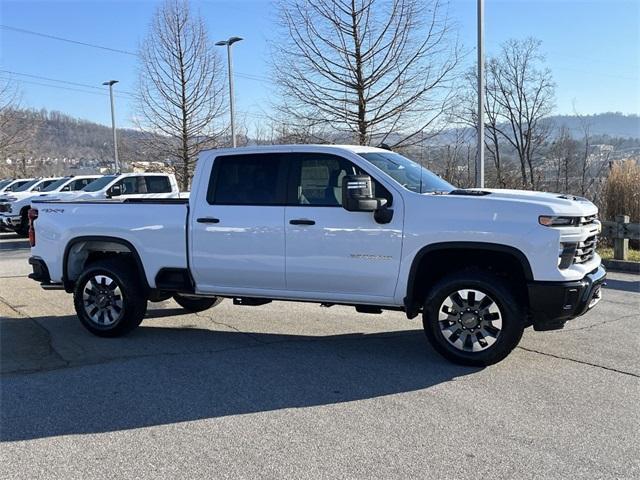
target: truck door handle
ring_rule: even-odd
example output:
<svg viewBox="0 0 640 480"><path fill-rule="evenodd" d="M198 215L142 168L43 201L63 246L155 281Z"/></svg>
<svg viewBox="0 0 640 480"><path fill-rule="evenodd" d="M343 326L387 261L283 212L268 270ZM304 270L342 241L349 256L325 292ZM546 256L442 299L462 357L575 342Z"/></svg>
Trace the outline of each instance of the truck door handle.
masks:
<svg viewBox="0 0 640 480"><path fill-rule="evenodd" d="M293 225L315 225L315 221L314 220L304 219L294 219L289 221L289 223Z"/></svg>
<svg viewBox="0 0 640 480"><path fill-rule="evenodd" d="M195 220L199 223L218 223L221 221L217 218L207 217L202 217Z"/></svg>

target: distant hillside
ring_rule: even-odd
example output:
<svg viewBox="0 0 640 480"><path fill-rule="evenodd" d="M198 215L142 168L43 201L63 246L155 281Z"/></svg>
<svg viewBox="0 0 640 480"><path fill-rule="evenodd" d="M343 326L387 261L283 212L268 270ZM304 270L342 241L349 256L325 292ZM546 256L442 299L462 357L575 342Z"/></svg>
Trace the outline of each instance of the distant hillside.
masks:
<svg viewBox="0 0 640 480"><path fill-rule="evenodd" d="M593 135L598 135L614 137L635 138L640 138L640 116L636 115L624 115L620 113L604 113L593 115L586 115L581 118L571 115L553 116L549 118L557 129L563 125L567 127L574 136L580 136L582 133L580 121L585 121L589 123L590 127L590 133Z"/></svg>
<svg viewBox="0 0 640 480"><path fill-rule="evenodd" d="M56 111L38 110L21 110L15 119L19 127L29 132L26 143L21 146L21 156L39 158L66 158L83 159L110 162L113 156L113 141L111 128L85 120L75 118ZM144 134L135 130L123 129L118 129L118 142L121 155L130 161L143 159L144 155L140 140Z"/></svg>
<svg viewBox="0 0 640 480"><path fill-rule="evenodd" d="M21 147L23 157L48 158L69 158L110 163L113 155L112 134L109 127L84 120L74 118L59 112L51 112L44 110L20 110L19 127L32 132L27 143ZM640 139L640 117L636 115L625 115L618 113L606 113L581 117L590 123L592 137L618 137ZM144 133L128 129L118 129L120 157L125 162L157 160L154 156L145 150L142 140L146 138ZM580 120L577 116L555 116L548 119L557 131L564 124L578 139L581 135ZM434 143L448 143L454 140L456 129L451 129L444 132ZM393 143L395 136L391 134L388 138L389 143Z"/></svg>

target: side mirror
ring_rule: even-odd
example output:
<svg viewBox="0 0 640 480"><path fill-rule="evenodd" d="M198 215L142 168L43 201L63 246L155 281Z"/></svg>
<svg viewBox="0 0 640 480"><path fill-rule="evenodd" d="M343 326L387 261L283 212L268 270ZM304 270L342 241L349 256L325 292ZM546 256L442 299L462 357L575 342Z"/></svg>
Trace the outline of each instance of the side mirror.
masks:
<svg viewBox="0 0 640 480"><path fill-rule="evenodd" d="M371 179L368 175L348 175L344 177L342 185L342 206L348 211L359 212L373 212L381 206L380 199L373 198Z"/></svg>
<svg viewBox="0 0 640 480"><path fill-rule="evenodd" d="M117 184L113 186L108 190L107 195L109 197L114 197L122 195L122 185Z"/></svg>
<svg viewBox="0 0 640 480"><path fill-rule="evenodd" d="M70 191L70 187L71 186L68 185L64 186L61 190L62 192L69 191Z"/></svg>

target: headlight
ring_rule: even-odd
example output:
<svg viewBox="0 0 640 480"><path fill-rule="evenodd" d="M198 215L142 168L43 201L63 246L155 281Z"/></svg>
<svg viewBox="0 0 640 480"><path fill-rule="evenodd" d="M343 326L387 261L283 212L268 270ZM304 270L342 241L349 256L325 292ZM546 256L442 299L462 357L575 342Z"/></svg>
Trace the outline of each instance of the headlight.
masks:
<svg viewBox="0 0 640 480"><path fill-rule="evenodd" d="M579 225L580 217L573 217L551 216L539 216L539 223L544 226L552 227L569 226L574 226Z"/></svg>

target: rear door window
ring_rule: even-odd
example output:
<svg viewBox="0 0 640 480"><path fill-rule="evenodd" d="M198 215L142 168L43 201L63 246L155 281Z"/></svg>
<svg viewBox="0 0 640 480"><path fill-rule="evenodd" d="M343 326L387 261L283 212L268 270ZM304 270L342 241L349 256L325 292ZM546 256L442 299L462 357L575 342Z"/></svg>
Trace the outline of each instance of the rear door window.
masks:
<svg viewBox="0 0 640 480"><path fill-rule="evenodd" d="M164 176L148 176L144 177L146 184L146 189L147 193L171 193L171 186L168 177Z"/></svg>
<svg viewBox="0 0 640 480"><path fill-rule="evenodd" d="M226 156L222 156L215 159L207 195L207 200L209 204L230 205L284 205L286 194L286 177L287 169L283 155L266 153Z"/></svg>

